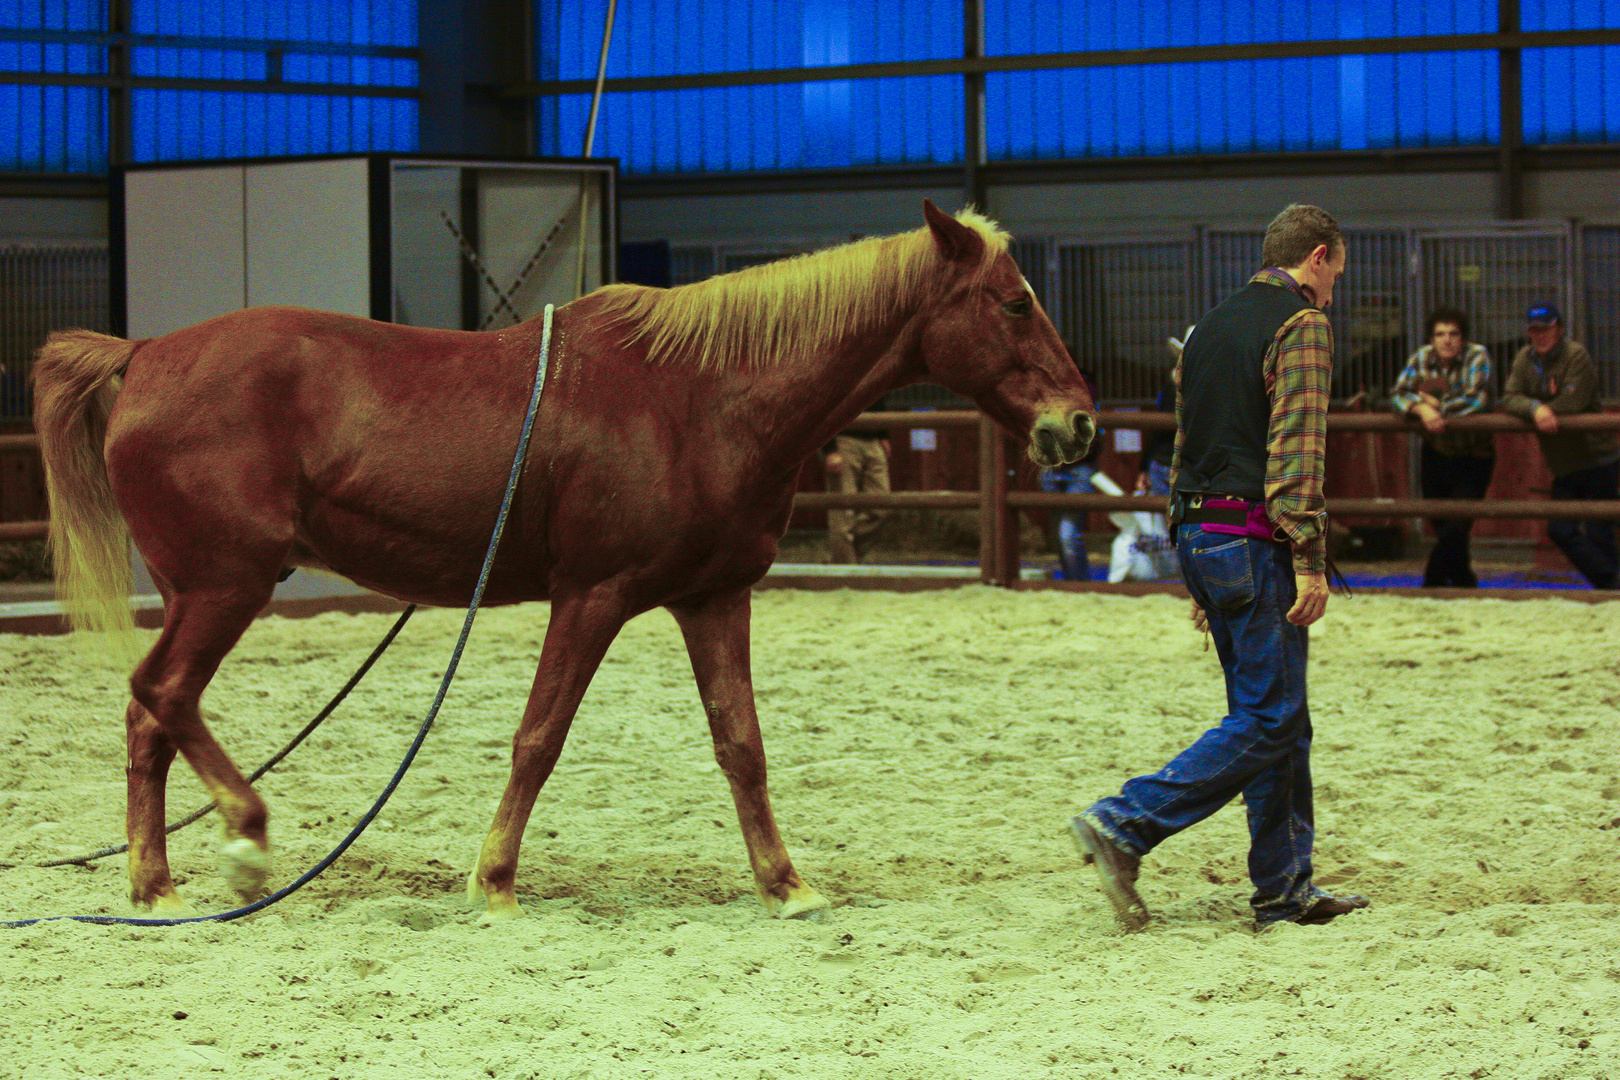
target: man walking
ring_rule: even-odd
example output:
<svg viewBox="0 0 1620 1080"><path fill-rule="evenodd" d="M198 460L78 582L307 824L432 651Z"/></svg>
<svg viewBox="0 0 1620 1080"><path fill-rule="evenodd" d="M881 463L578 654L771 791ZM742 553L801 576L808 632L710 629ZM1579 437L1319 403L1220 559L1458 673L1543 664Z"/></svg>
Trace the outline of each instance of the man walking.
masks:
<svg viewBox="0 0 1620 1080"><path fill-rule="evenodd" d="M1579 342L1566 338L1559 308L1549 303L1530 308L1527 320L1530 343L1517 353L1500 402L1503 410L1535 425L1543 456L1553 476L1553 499L1613 500L1620 496L1620 448L1614 431L1561 431L1559 417L1602 411L1596 368L1590 355ZM1554 520L1548 522L1548 536L1595 589L1614 589L1619 567L1614 522Z"/></svg>
<svg viewBox="0 0 1620 1080"><path fill-rule="evenodd" d="M1135 887L1141 858L1162 842L1243 795L1251 839L1248 862L1257 928L1281 922L1322 923L1369 904L1364 897L1333 898L1312 885L1313 816L1309 753L1312 731L1306 701L1307 627L1321 617L1327 605L1324 455L1333 345L1325 310L1347 260L1344 239L1336 221L1318 207L1295 204L1284 209L1267 227L1262 256L1265 268L1196 325L1177 367L1177 419L1170 515L1184 580L1193 596L1192 622L1213 636L1225 677L1230 714L1155 774L1130 779L1118 795L1101 799L1072 821L1071 829L1086 860L1094 864L1120 923L1134 931L1150 917Z"/></svg>

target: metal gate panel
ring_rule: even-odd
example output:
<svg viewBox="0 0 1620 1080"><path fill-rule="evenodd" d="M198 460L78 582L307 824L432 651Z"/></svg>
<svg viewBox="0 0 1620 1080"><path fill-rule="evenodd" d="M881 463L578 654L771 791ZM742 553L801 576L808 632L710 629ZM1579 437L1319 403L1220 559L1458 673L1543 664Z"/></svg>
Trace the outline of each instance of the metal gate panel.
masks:
<svg viewBox="0 0 1620 1080"><path fill-rule="evenodd" d="M104 245L68 244L15 244L0 246L0 420L26 420L32 415L31 377L34 355L50 332L67 328L81 328L105 332L109 329L108 252Z"/></svg>
<svg viewBox="0 0 1620 1080"><path fill-rule="evenodd" d="M1347 269L1334 291L1334 300L1327 313L1334 332L1335 354L1332 396L1345 399L1364 391L1375 398L1386 394L1397 379L1408 354L1407 339L1411 329L1409 234L1401 230L1346 229ZM1210 231L1203 235L1202 293L1206 311L1239 289L1261 268L1264 231Z"/></svg>
<svg viewBox="0 0 1620 1080"><path fill-rule="evenodd" d="M1442 305L1460 307L1472 321L1472 339L1486 346L1494 360L1499 390L1515 353L1524 341L1525 315L1531 305L1550 301L1559 305L1567 326L1578 326L1581 302L1575 291L1570 227L1558 225L1452 233L1428 233L1418 236L1416 259L1418 295L1423 313ZM1421 335L1420 325L1413 337Z"/></svg>
<svg viewBox="0 0 1620 1080"><path fill-rule="evenodd" d="M1595 360L1604 398L1611 400L1620 398L1620 226L1587 226L1582 229L1579 252L1582 287L1582 307L1585 317L1581 332L1583 343L1588 346Z"/></svg>
<svg viewBox="0 0 1620 1080"><path fill-rule="evenodd" d="M715 275L717 262L714 245L672 245L670 249L670 281L672 287L694 283Z"/></svg>
<svg viewBox="0 0 1620 1080"><path fill-rule="evenodd" d="M1099 398L1111 404L1152 405L1173 362L1166 339L1179 335L1197 314L1194 302L1194 243L1189 239L1058 243L1057 324L1078 365L1095 376Z"/></svg>
<svg viewBox="0 0 1620 1080"><path fill-rule="evenodd" d="M730 247L722 248L720 254L720 273L732 273L740 270L784 260L811 250L808 246L771 245L764 247Z"/></svg>

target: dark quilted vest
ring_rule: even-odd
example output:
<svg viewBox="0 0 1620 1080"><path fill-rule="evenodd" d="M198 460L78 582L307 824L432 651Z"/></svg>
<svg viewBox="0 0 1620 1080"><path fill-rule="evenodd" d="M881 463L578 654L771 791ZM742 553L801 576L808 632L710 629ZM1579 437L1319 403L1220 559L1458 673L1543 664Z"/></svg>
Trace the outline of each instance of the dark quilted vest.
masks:
<svg viewBox="0 0 1620 1080"><path fill-rule="evenodd" d="M1288 288L1258 282L1250 283L1208 313L1198 324L1185 348L1182 364L1182 422L1185 432L1176 490L1189 493L1219 492L1258 502L1263 502L1271 405L1263 378L1264 358L1281 326L1298 312L1311 306Z"/></svg>

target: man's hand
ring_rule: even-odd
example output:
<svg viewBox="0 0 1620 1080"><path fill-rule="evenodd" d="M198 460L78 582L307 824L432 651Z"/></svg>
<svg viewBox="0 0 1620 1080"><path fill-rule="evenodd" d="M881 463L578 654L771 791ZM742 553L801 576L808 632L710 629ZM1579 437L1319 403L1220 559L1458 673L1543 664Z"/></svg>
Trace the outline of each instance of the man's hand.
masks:
<svg viewBox="0 0 1620 1080"><path fill-rule="evenodd" d="M1330 593L1325 573L1295 573L1297 593L1296 601L1285 617L1289 622L1298 626L1309 626L1320 619L1324 613Z"/></svg>
<svg viewBox="0 0 1620 1080"><path fill-rule="evenodd" d="M1133 494L1142 494L1147 492L1149 488L1149 476L1146 470L1138 473L1133 490Z"/></svg>
<svg viewBox="0 0 1620 1080"><path fill-rule="evenodd" d="M1433 434L1440 434L1444 432L1446 427L1444 418L1435 406L1427 402L1422 402L1412 406L1412 412L1416 414L1427 431Z"/></svg>
<svg viewBox="0 0 1620 1080"><path fill-rule="evenodd" d="M1544 403L1537 406L1533 414L1533 418L1536 428L1543 434L1556 434L1560 430L1557 415L1548 405Z"/></svg>
<svg viewBox="0 0 1620 1080"><path fill-rule="evenodd" d="M1207 633L1208 629L1207 615L1196 600L1192 600L1189 615L1194 630L1201 633Z"/></svg>

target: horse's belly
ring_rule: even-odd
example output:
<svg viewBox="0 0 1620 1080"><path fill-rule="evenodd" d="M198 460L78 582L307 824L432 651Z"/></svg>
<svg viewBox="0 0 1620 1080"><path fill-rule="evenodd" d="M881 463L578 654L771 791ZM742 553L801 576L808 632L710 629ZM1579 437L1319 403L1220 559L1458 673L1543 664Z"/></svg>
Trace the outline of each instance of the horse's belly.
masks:
<svg viewBox="0 0 1620 1080"><path fill-rule="evenodd" d="M309 513L298 529L290 563L332 571L366 588L409 602L441 606L469 605L491 536L476 532L465 522L460 529L447 522L436 528L429 523L406 528L356 520L353 515ZM510 517L482 602L493 605L546 598L548 570L544 556Z"/></svg>

